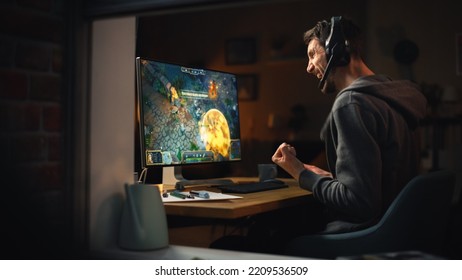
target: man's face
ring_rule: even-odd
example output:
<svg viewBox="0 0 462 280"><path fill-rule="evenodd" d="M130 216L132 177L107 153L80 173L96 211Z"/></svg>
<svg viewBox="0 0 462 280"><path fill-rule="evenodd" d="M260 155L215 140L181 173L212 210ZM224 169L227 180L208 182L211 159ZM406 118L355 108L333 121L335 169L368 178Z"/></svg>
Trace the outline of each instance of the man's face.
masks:
<svg viewBox="0 0 462 280"><path fill-rule="evenodd" d="M322 79L324 73L327 65L327 62L325 50L321 43L316 39L312 39L307 46L308 64L306 71L310 74L316 76L319 80ZM331 93L336 92L336 88L333 79L335 68L331 70L331 72L325 83L324 88L320 89L324 93Z"/></svg>

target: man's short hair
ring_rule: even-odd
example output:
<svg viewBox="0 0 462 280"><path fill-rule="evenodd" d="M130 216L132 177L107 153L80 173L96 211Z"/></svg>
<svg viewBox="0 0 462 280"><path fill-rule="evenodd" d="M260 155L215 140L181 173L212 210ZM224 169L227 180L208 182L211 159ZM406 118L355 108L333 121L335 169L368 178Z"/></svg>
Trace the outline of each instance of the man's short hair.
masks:
<svg viewBox="0 0 462 280"><path fill-rule="evenodd" d="M341 27L345 38L348 42L350 54L359 56L362 41L361 36L361 31L359 27L349 19L342 17L341 23ZM304 34L303 39L306 45L308 45L312 39L317 39L324 48L326 45L326 41L330 34L331 26L331 21L323 20L318 22L314 27L308 30Z"/></svg>

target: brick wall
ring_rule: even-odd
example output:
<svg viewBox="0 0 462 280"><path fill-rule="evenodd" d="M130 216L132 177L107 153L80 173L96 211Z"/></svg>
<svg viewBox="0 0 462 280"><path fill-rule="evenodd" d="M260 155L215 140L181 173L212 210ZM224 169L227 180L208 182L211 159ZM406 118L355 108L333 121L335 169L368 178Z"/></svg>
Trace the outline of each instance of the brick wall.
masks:
<svg viewBox="0 0 462 280"><path fill-rule="evenodd" d="M0 222L8 226L3 226L2 233L13 240L9 254L13 259L16 253L18 258L55 256L55 250L66 250L64 241L67 237L67 224L65 196L66 190L66 161L63 157L66 146L66 137L64 127L66 91L64 83L65 79L65 71L64 58L66 37L65 0L5 0L0 5L0 145L3 196L1 193L1 217L6 216ZM27 248L47 248L41 252ZM19 253L17 249L23 247L27 251Z"/></svg>

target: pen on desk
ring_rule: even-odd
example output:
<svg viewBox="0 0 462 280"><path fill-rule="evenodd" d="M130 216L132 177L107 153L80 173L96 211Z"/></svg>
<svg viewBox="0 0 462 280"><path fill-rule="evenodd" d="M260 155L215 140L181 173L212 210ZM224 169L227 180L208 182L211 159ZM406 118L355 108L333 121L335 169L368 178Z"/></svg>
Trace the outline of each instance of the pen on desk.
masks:
<svg viewBox="0 0 462 280"><path fill-rule="evenodd" d="M174 191L169 193L171 194L169 195L179 198L184 199L188 196L187 195Z"/></svg>
<svg viewBox="0 0 462 280"><path fill-rule="evenodd" d="M195 196L206 199L210 198L210 197L209 193L208 193L204 191L190 191L190 194L193 196Z"/></svg>

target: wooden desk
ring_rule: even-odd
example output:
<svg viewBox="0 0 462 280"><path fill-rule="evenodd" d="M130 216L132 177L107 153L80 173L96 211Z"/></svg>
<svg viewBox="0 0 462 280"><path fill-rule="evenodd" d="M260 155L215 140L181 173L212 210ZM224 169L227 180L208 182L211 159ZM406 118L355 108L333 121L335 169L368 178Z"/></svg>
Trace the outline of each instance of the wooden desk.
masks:
<svg viewBox="0 0 462 280"><path fill-rule="evenodd" d="M189 217L208 218L235 219L262 213L283 208L302 204L309 201L311 196L311 192L299 188L297 182L293 179L280 179L287 183L290 187L281 189L245 194L235 194L244 198L239 199L216 201L186 202L176 203L164 203L167 215L173 215ZM242 181L257 180L256 178L231 178L235 181ZM207 190L220 192L219 190L211 188L207 188Z"/></svg>

